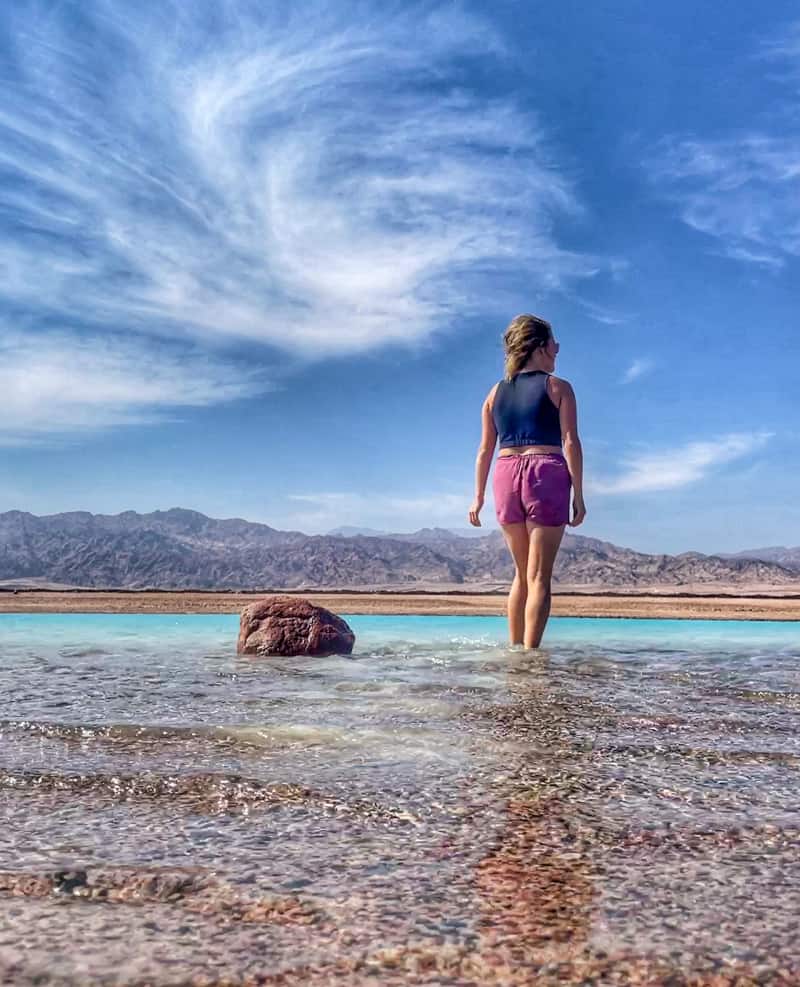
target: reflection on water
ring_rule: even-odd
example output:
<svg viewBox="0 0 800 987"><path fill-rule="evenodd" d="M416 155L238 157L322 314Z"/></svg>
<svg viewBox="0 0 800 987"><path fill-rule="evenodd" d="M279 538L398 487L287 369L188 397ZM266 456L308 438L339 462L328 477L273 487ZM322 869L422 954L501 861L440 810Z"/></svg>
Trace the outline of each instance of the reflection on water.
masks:
<svg viewBox="0 0 800 987"><path fill-rule="evenodd" d="M799 983L800 955L795 928L800 901L800 740L800 634L797 624L554 620L540 653L506 648L503 621L492 618L348 618L358 637L350 658L254 660L235 656L235 617L59 617L0 617L0 783L4 822L0 836L0 982L19 984L315 984Z"/></svg>

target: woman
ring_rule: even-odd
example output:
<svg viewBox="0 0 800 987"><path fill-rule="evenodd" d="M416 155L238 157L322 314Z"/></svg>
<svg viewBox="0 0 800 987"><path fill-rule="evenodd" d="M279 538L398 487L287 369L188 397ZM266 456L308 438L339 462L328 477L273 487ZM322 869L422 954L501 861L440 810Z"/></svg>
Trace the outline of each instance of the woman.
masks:
<svg viewBox="0 0 800 987"><path fill-rule="evenodd" d="M468 515L472 526L480 526L479 514L483 506L485 488L495 446L499 438L499 451L493 479L493 491L498 521L516 567L508 601L510 642L529 648L538 648L550 613L552 570L566 523L576 527L585 519L582 449L578 434L576 400L571 384L552 375L559 346L547 321L526 313L515 318L504 333L506 377L493 386L482 407L482 436L476 463L476 497ZM573 499L570 521L570 487Z"/></svg>

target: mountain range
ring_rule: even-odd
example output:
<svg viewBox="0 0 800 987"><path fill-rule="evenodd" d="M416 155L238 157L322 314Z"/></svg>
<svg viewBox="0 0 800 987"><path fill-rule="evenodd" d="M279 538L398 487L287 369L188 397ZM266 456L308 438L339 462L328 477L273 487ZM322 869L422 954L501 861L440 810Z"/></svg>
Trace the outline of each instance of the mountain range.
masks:
<svg viewBox="0 0 800 987"><path fill-rule="evenodd" d="M230 589L234 590L319 589L483 591L507 589L514 571L500 531L463 533L442 528L426 528L414 533L361 533L364 529L338 529L326 535L310 535L237 519L216 520L194 511L176 508L142 515L130 510L114 516L75 512L44 516L17 511L0 514L0 587L48 585L90 588ZM748 553L724 557L691 552L673 556L647 554L567 532L556 565L553 582L557 589L595 591L626 590L751 592L767 589L789 593L800 592L800 549L782 549L781 561L757 558Z"/></svg>
<svg viewBox="0 0 800 987"><path fill-rule="evenodd" d="M800 569L800 547L773 546L765 548L748 550L737 553L729 553L721 554L720 558L745 559L755 559L774 562L791 569Z"/></svg>

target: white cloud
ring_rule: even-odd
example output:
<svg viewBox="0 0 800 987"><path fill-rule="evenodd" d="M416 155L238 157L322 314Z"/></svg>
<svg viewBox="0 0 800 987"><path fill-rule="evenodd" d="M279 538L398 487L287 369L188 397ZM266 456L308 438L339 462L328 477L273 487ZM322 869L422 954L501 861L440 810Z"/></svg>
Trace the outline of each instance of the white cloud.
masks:
<svg viewBox="0 0 800 987"><path fill-rule="evenodd" d="M17 445L41 442L45 437L89 432L118 425L150 423L161 419L172 409L205 406L248 396L267 387L267 382L257 379L251 371L194 350L111 336L89 338L65 332L51 332L34 336L6 332L0 340L0 394L2 398L2 416L0 420L0 445Z"/></svg>
<svg viewBox="0 0 800 987"><path fill-rule="evenodd" d="M777 270L783 267L785 261L778 254L739 245L727 244L721 252L724 256L747 263Z"/></svg>
<svg viewBox="0 0 800 987"><path fill-rule="evenodd" d="M604 325L612 326L621 325L629 321L629 316L620 313L600 304L582 298L576 297L575 301L583 308L592 319ZM612 262L612 276L616 280L621 280L627 265L621 262Z"/></svg>
<svg viewBox="0 0 800 987"><path fill-rule="evenodd" d="M6 300L27 311L71 322L78 317L145 333L256 340L308 358L370 350L388 343L422 341L484 300L472 277L507 268L528 270L535 288L560 289L603 268L602 261L560 247L555 229L558 218L581 213L574 190L555 163L542 126L510 98L475 96L467 66L493 60L501 46L485 23L450 8L387 8L347 20L336 5L303 5L295 10L243 3L130 5L99 2L81 6L81 31L68 13L38 17L33 7L0 13L17 44L15 66L0 91L0 162L6 177L0 199L14 222L0 231L0 256Z"/></svg>
<svg viewBox="0 0 800 987"><path fill-rule="evenodd" d="M432 526L467 527L467 515L471 501L470 496L444 492L412 497L394 496L381 493L321 492L308 494L300 493L289 495L287 499L301 506L299 510L286 513L273 522L280 527L296 528L308 532L323 533L337 526L348 525L373 528L395 532L410 531ZM484 513L492 514L490 508L484 508Z"/></svg>
<svg viewBox="0 0 800 987"><path fill-rule="evenodd" d="M648 162L651 176L665 194L679 205L681 217L689 226L720 241L726 254L738 260L774 268L782 267L788 255L800 256L800 136L773 136L755 132L743 137L717 140L673 139L665 141L658 156Z"/></svg>
<svg viewBox="0 0 800 987"><path fill-rule="evenodd" d="M760 54L763 58L773 61L779 61L785 64L791 72L792 67L796 74L800 69L800 20L789 25L781 34L777 34L772 38L763 43Z"/></svg>
<svg viewBox="0 0 800 987"><path fill-rule="evenodd" d="M652 370L655 364L653 360L649 358L638 358L633 360L631 364L626 371L622 378L622 383L629 383L637 379Z"/></svg>
<svg viewBox="0 0 800 987"><path fill-rule="evenodd" d="M800 255L800 131L794 97L771 104L769 113L782 119L780 129L752 124L748 129L736 134L707 138L669 136L644 161L650 177L661 193L677 205L682 219L690 227L719 241L721 254L736 260L763 268L777 270L784 266L788 258ZM782 68L784 82L800 77L800 22L790 26L782 38L775 38L761 46L758 57Z"/></svg>
<svg viewBox="0 0 800 987"><path fill-rule="evenodd" d="M586 486L590 493L607 494L646 493L679 488L700 481L716 468L761 449L774 433L759 432L754 433L732 433L712 440L690 442L680 447L658 451L646 451L629 457L622 463L622 470L617 477L592 479Z"/></svg>

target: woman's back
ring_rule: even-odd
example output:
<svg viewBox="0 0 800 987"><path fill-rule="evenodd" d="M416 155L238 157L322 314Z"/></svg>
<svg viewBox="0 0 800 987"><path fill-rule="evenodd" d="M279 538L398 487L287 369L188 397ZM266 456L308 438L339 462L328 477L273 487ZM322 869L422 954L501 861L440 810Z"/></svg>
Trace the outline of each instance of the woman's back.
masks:
<svg viewBox="0 0 800 987"><path fill-rule="evenodd" d="M559 411L550 397L547 386L549 375L543 371L524 371L516 374L511 380L501 380L495 389L492 407L492 412L500 449L536 445L561 447L562 438Z"/></svg>

